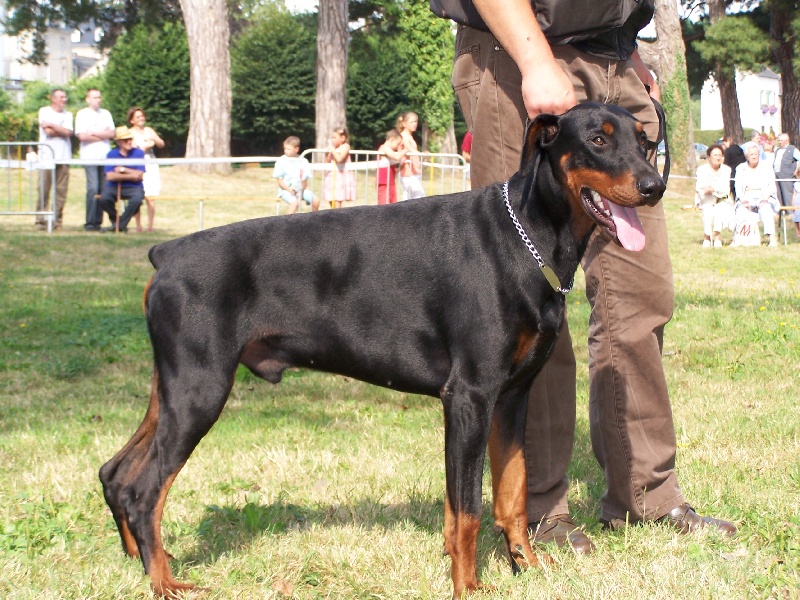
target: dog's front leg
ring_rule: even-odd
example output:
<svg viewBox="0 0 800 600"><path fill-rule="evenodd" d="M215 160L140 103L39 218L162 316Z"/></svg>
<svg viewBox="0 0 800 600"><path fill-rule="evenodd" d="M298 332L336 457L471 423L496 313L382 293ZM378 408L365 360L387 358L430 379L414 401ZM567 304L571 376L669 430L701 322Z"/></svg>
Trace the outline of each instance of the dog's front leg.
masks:
<svg viewBox="0 0 800 600"><path fill-rule="evenodd" d="M445 507L445 552L450 556L452 563L453 597L458 598L479 588L476 565L477 541L480 524L482 470L489 429L488 425L491 417L491 403L488 396L473 389L459 393L445 391L442 395L445 419L446 498Z"/></svg>
<svg viewBox="0 0 800 600"><path fill-rule="evenodd" d="M516 575L521 569L539 566L541 562L551 563L552 559L547 554L537 558L530 546L527 529L527 479L523 446L527 409L527 397L529 383L502 394L495 406L489 441L489 451L494 501L493 508L495 529L503 535L511 568Z"/></svg>

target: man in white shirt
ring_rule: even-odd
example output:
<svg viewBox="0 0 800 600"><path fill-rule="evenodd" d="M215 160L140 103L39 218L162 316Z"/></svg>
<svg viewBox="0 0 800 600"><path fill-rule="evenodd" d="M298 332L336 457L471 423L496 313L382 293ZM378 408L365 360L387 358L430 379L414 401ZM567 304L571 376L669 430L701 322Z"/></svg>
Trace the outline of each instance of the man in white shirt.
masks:
<svg viewBox="0 0 800 600"><path fill-rule="evenodd" d="M77 113L75 121L75 133L80 141L80 159L85 160L94 160L103 161L111 149L110 141L114 136L115 129L113 119L109 111L101 108L102 97L100 91L94 87L87 91L86 100L88 106ZM83 228L88 231L96 231L100 229L102 217L102 212L99 207L96 196L101 194L105 181L103 164L85 166L86 178L86 222Z"/></svg>
<svg viewBox="0 0 800 600"><path fill-rule="evenodd" d="M68 161L72 158L71 138L73 131L73 115L65 110L67 95L63 89L57 88L50 93L50 105L41 108L38 113L39 133L39 143L48 145L39 147L40 170L37 212L49 211L53 174L52 166L54 161ZM69 177L69 164L55 164L56 183L55 220L53 228L62 228L63 212L67 197ZM44 214L37 214L35 218L35 226L37 230L46 230L47 226Z"/></svg>

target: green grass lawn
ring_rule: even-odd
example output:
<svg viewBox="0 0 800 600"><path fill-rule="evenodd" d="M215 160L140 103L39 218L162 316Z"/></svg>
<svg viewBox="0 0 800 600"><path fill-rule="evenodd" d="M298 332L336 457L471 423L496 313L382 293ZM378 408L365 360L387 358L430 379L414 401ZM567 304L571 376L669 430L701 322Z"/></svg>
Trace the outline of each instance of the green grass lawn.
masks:
<svg viewBox="0 0 800 600"><path fill-rule="evenodd" d="M675 187L666 198L676 291L676 314L667 329L664 352L678 436L678 476L685 495L699 511L735 521L741 532L730 541L711 532L682 537L663 527L635 527L617 533L602 532L596 517L604 479L591 453L588 431L586 343L588 311L581 272L567 301L579 365L577 440L570 472L573 513L598 546L595 555L580 558L555 550L556 566L511 577L490 519L490 484L485 477L485 513L478 553L480 577L496 589L480 598L797 598L800 588L800 245L791 233L789 246L703 250L700 215L680 208L690 200ZM144 415L149 393L151 357L141 305L143 287L153 271L146 256L151 245L197 229L200 196L219 198L204 202L205 226L275 213L274 184L268 169L243 169L230 176L190 176L178 168L165 169L165 199L159 200L155 234L100 235L83 233L83 171L73 170L65 230L51 235L33 232L32 218L0 216L0 598L150 598L140 561L125 559L96 475L99 467L125 443ZM450 595L449 559L442 556L444 474L442 417L439 400L394 392L341 377L306 371L289 371L280 385L271 385L240 369L234 390L220 420L196 450L172 488L164 515L164 540L177 578L211 588L206 598L446 598Z"/></svg>

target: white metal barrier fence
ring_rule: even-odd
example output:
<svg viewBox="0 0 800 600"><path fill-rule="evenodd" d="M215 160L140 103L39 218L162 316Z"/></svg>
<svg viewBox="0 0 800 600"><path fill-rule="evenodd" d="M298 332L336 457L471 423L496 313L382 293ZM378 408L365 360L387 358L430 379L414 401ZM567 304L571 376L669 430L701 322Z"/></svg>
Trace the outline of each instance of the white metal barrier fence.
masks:
<svg viewBox="0 0 800 600"><path fill-rule="evenodd" d="M421 182L427 196L460 192L468 189L468 166L460 154L432 153L412 153L407 156L419 158L422 169ZM354 176L356 193L378 202L378 182L382 179L379 174L385 177L392 177L389 162L381 152L367 150L350 150L350 162L345 165L345 172ZM309 160L312 176L310 188L324 192L322 182L317 180L317 175L330 172L336 177L338 173L331 162L325 162L327 151L323 149L307 149L300 156ZM332 199L321 197L322 202L327 202ZM398 191L402 188L397 181Z"/></svg>
<svg viewBox="0 0 800 600"><path fill-rule="evenodd" d="M56 216L56 164L53 160L53 148L47 144L35 142L0 142L0 169L5 172L5 181L0 184L0 215L43 217L48 231L52 231ZM47 198L40 197L43 182L47 179L49 174L50 188Z"/></svg>
<svg viewBox="0 0 800 600"><path fill-rule="evenodd" d="M0 160L0 168L7 168L7 197L4 204L0 204L0 214L29 215L45 214L50 231L55 218L55 183L51 190L51 210L47 212L37 211L36 173L46 166L55 173L55 163L44 161L40 157L38 162L13 159L9 148L9 157L4 161ZM468 189L468 168L462 157L457 154L415 153L420 159L423 171L421 178L427 196L459 192ZM345 169L354 176L356 201L361 204L378 204L378 170L388 167L388 162L379 151L351 150L351 161ZM80 160L58 161L57 164L84 167L92 165L121 165L128 166L154 163L161 166L176 165L205 164L255 165L272 168L279 157L272 156L201 158L174 158L148 159ZM335 170L333 164L324 162L326 150L312 149L304 152L301 157L309 159L311 174L310 189L322 199L324 173ZM203 230L204 201L212 199L187 193L185 197L197 197L199 204L199 229ZM281 200L277 199L278 188L276 184L265 189L264 197L276 199L276 214L280 209ZM3 143L20 155L25 147L47 146L34 143ZM21 177L24 171L29 172L31 181L12 189L12 179L16 176ZM398 180L397 187L402 189Z"/></svg>

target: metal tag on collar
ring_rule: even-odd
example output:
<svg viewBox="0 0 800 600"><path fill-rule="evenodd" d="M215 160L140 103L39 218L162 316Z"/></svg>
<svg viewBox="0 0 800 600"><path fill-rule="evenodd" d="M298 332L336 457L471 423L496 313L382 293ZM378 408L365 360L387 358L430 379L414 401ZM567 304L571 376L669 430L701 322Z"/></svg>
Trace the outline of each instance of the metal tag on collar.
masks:
<svg viewBox="0 0 800 600"><path fill-rule="evenodd" d="M545 265L540 268L543 274L554 290L564 293L561 287L560 282L557 276L554 272L548 265Z"/></svg>
<svg viewBox="0 0 800 600"><path fill-rule="evenodd" d="M560 281L552 269L546 265L530 239L525 232L514 212L510 200L508 190L508 180L503 185L503 199L510 217L521 239L537 263L541 271L552 288L563 295L569 294L574 284L574 276L567 288L560 287Z"/></svg>

